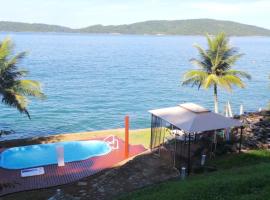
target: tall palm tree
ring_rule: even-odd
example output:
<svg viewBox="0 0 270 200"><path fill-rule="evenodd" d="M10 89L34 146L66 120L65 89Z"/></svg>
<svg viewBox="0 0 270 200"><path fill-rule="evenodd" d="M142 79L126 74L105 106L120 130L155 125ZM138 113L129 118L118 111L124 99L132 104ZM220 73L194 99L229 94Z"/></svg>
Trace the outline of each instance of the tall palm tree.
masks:
<svg viewBox="0 0 270 200"><path fill-rule="evenodd" d="M191 70L187 71L184 75L182 84L196 86L197 86L199 90L202 86L205 89L212 87L214 92L214 98L215 112L218 113L218 87L223 88L230 92L232 91L232 87L235 86L242 88L246 87L245 86L242 79L243 78L251 79L251 77L248 73L241 71L232 69L232 67L238 60L243 54L239 53L237 48L230 46L228 37L226 37L225 33L220 33L213 37L206 35L207 41L208 46L206 50L199 45L195 45L195 47L199 53L199 59L192 58L190 62L200 68L196 70Z"/></svg>
<svg viewBox="0 0 270 200"><path fill-rule="evenodd" d="M26 52L22 52L15 55L13 55L13 51L14 47L12 41L6 37L0 44L0 97L3 103L9 106L17 108L18 111L27 115L30 120L30 115L27 109L28 97L36 97L42 99L46 97L42 92L40 82L32 80L28 80L22 79L28 74L28 70L18 69L18 63L26 56Z"/></svg>

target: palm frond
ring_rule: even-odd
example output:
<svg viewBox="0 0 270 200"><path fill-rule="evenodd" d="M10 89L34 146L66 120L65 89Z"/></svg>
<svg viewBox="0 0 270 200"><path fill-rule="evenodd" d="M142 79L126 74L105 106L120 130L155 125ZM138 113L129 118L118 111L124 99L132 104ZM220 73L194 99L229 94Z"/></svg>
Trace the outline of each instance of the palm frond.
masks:
<svg viewBox="0 0 270 200"><path fill-rule="evenodd" d="M22 52L17 54L13 56L12 54L13 48L13 44L10 39L6 38L0 44L0 95L2 98L2 102L9 106L17 108L18 112L24 113L30 118L29 113L27 109L28 102L27 97L30 96L39 98L44 100L45 96L40 85L39 81L27 80L22 79L28 74L28 70L19 69L17 65L18 65L21 60L26 57L27 52Z"/></svg>
<svg viewBox="0 0 270 200"><path fill-rule="evenodd" d="M230 75L228 74L224 76L223 75L223 79L227 81L227 82L240 88L244 88L245 86L242 80L240 80L242 79L234 75Z"/></svg>
<svg viewBox="0 0 270 200"><path fill-rule="evenodd" d="M218 84L218 80L219 81L217 76L214 74L210 74L210 76L209 74L205 80L204 79L203 86L206 90L207 89L213 85L216 84Z"/></svg>
<svg viewBox="0 0 270 200"><path fill-rule="evenodd" d="M238 70L234 70L233 69L226 71L226 73L224 74L228 75L232 75L237 76L248 79L249 80L251 80L252 76L251 78L251 75L246 72Z"/></svg>
<svg viewBox="0 0 270 200"><path fill-rule="evenodd" d="M31 96L36 97L41 99L45 99L45 97L44 93L41 92L41 86L39 82L38 81L28 80L18 80L13 88L16 92L22 95L29 96Z"/></svg>
<svg viewBox="0 0 270 200"><path fill-rule="evenodd" d="M10 74L15 72L18 71L18 67L15 65L19 62L25 57L27 53L26 52L22 52L9 59L8 61L7 57L4 62L2 64L0 68L0 75L3 76L5 75L3 74ZM22 71L21 69L20 71Z"/></svg>
<svg viewBox="0 0 270 200"><path fill-rule="evenodd" d="M193 65L197 66L202 69L208 72L212 71L210 70L211 68L211 63L207 63L207 61L203 60L203 61L193 58L191 59L190 60L190 61Z"/></svg>
<svg viewBox="0 0 270 200"><path fill-rule="evenodd" d="M30 116L28 111L26 107L27 107L28 103L27 99L23 96L17 94L12 91L8 90L6 90L3 94L2 102L9 106L17 108L18 111L22 113L25 113L28 117L30 120Z"/></svg>
<svg viewBox="0 0 270 200"><path fill-rule="evenodd" d="M28 53L26 52L21 52L19 53L14 56L8 61L8 65L15 65L16 64L26 57Z"/></svg>
<svg viewBox="0 0 270 200"><path fill-rule="evenodd" d="M208 47L211 51L213 48L213 42L211 37L207 32L206 36Z"/></svg>
<svg viewBox="0 0 270 200"><path fill-rule="evenodd" d="M201 47L199 45L195 44L194 47L198 50L199 54L200 57L202 62L205 63L205 70L207 71L211 71L212 61L211 57L210 56L207 51L206 51ZM193 60L197 60L193 58L192 60L191 58L191 63Z"/></svg>
<svg viewBox="0 0 270 200"><path fill-rule="evenodd" d="M12 52L13 48L13 44L10 38L5 38L0 44L0 61L5 60Z"/></svg>
<svg viewBox="0 0 270 200"><path fill-rule="evenodd" d="M182 85L185 85L198 86L199 89L208 75L208 73L201 70L191 70L187 72L186 72L183 77Z"/></svg>

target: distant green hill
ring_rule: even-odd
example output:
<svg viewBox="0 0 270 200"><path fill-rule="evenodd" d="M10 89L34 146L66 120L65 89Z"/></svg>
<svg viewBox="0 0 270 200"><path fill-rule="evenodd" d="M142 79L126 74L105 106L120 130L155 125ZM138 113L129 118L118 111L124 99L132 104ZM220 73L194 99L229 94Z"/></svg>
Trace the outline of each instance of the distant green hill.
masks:
<svg viewBox="0 0 270 200"><path fill-rule="evenodd" d="M85 28L77 29L73 29L66 27L53 25L41 24L33 24L14 22L0 22L0 31L5 32L64 32L87 33L100 33L123 34L137 34L166 35L202 35L206 33L215 34L222 31L227 33L228 35L241 36L270 36L270 30L263 28L255 26L238 23L230 21L225 21L209 19L192 19L190 20L161 20L140 22L131 24L121 25L111 25L107 26L99 25L90 26Z"/></svg>
<svg viewBox="0 0 270 200"><path fill-rule="evenodd" d="M26 23L16 22L0 21L0 31L3 32L73 32L73 29L66 27L54 25L41 24L33 23L35 24Z"/></svg>
<svg viewBox="0 0 270 200"><path fill-rule="evenodd" d="M181 35L201 35L207 33L211 34L215 34L222 31L226 32L228 35L243 36L255 35L262 36L270 36L270 30L254 26L237 23L236 22L215 20L209 19L195 19L193 20L181 20L167 21L163 20L159 21L149 21L136 23L127 25L109 26L104 26L100 25L92 26L82 29L80 29L80 32L95 33L110 33L133 34L158 34Z"/></svg>

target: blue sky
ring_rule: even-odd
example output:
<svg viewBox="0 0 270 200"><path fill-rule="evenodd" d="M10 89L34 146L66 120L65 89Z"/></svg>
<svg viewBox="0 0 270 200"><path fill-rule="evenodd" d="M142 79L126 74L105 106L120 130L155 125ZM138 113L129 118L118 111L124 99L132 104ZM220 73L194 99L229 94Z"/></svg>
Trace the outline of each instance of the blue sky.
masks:
<svg viewBox="0 0 270 200"><path fill-rule="evenodd" d="M96 24L123 24L149 20L162 20L205 18L209 18L229 20L260 26L270 29L270 0L184 0L99 0L0 0L1 6L0 21L14 21L36 23L44 23L62 25L76 28Z"/></svg>

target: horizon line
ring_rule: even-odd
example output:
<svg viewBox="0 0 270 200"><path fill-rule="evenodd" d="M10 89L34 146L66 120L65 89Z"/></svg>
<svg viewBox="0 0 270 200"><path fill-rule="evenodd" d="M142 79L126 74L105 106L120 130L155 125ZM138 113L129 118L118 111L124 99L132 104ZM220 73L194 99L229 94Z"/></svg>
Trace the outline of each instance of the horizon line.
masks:
<svg viewBox="0 0 270 200"><path fill-rule="evenodd" d="M227 22L231 22L240 24L244 25L253 26L258 28L262 28L270 31L270 28L267 28L262 26L250 24L240 22L236 21L219 19L209 18L191 18L189 19L160 19L156 20L152 19L141 21L134 22L121 24L106 24L108 25L102 24L93 24L81 27L75 28L65 25L56 24L52 24L40 22L30 22L16 21L10 20L12 21L4 20L0 20L0 22L18 23L22 23L34 25L42 25L57 26L70 29L73 30L77 30L86 28L94 26L115 26L128 25L132 25L132 24L148 22L155 21L180 21L199 20L210 20Z"/></svg>

